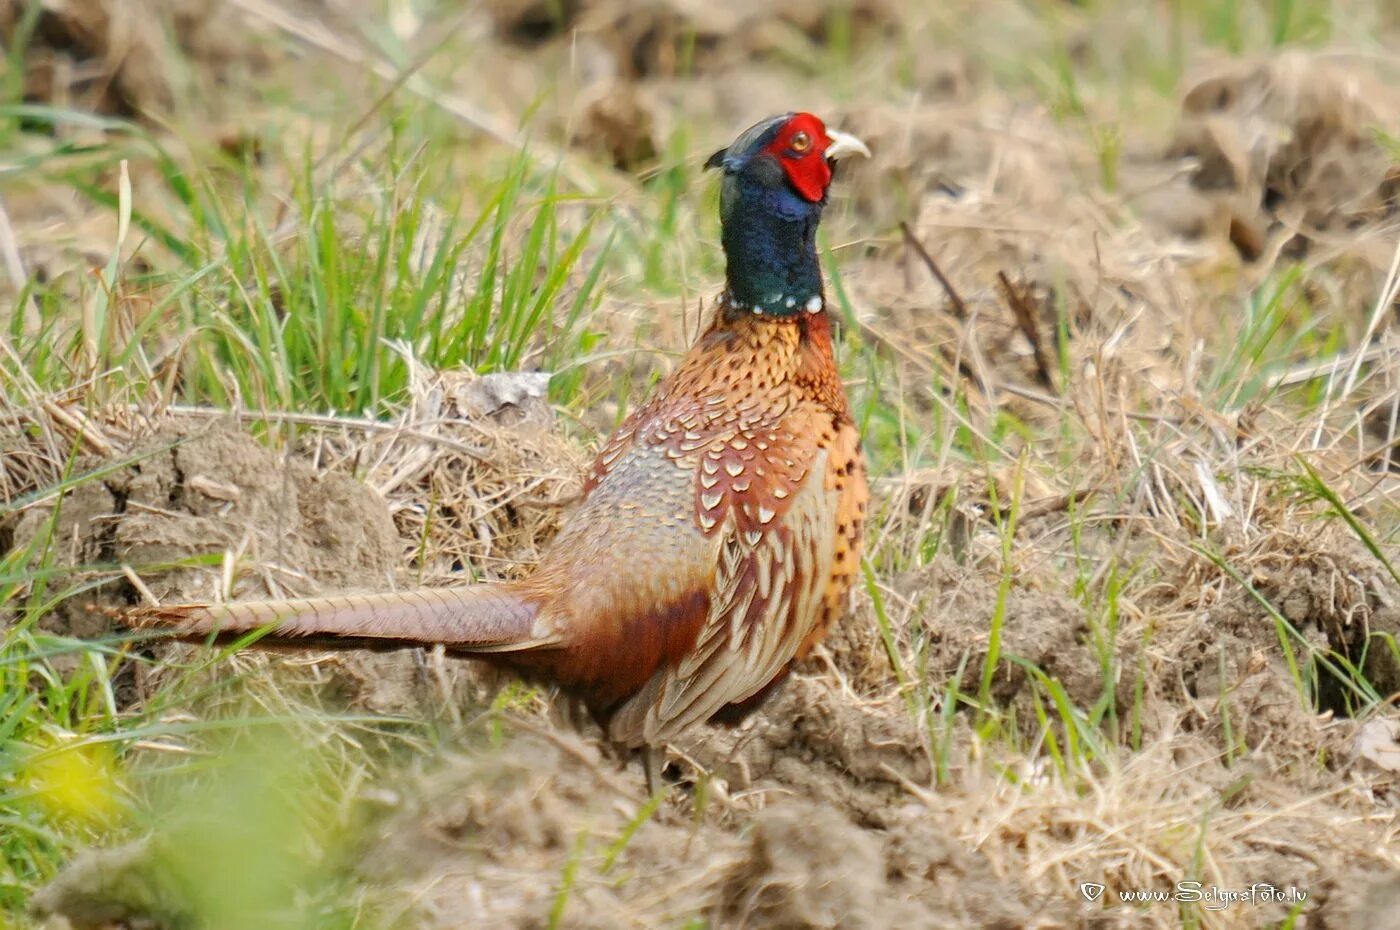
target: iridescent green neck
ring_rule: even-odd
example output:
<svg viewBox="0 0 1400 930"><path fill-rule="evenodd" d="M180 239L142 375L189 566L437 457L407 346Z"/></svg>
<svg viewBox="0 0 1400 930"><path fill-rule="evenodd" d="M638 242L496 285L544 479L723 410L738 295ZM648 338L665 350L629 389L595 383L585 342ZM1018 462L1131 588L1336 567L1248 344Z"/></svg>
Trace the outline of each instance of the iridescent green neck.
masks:
<svg viewBox="0 0 1400 930"><path fill-rule="evenodd" d="M786 187L768 187L740 175L727 178L722 193L722 240L727 259L727 289L732 305L761 314L784 316L820 311L824 307L822 278L815 240L823 204L809 202Z"/></svg>

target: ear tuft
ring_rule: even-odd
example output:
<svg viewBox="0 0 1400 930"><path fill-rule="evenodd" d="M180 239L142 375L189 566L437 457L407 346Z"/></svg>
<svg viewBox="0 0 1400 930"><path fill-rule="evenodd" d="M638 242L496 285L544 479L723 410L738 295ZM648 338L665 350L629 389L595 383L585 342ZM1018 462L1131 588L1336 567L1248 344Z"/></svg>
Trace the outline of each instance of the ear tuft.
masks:
<svg viewBox="0 0 1400 930"><path fill-rule="evenodd" d="M708 170L722 167L729 150L728 147L717 151L708 158L704 165L704 169Z"/></svg>

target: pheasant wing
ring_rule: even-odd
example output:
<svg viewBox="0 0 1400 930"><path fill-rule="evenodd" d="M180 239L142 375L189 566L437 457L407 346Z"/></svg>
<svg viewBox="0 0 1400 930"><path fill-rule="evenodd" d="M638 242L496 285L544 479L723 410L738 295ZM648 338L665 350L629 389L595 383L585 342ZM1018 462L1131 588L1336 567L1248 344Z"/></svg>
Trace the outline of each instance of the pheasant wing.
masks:
<svg viewBox="0 0 1400 930"><path fill-rule="evenodd" d="M708 613L692 650L677 664L663 668L611 718L610 738L627 745L658 744L693 724L710 718L725 705L745 701L772 681L789 664L819 616L836 541L837 494L826 487L826 452L817 452L782 518L766 523L749 509L759 506L753 501L732 506L724 522L713 591Z"/></svg>

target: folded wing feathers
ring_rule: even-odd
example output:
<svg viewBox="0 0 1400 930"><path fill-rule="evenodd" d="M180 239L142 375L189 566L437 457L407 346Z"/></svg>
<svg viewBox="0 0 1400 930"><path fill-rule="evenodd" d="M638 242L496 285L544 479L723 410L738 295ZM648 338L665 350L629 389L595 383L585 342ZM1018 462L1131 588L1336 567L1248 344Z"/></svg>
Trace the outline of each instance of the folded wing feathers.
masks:
<svg viewBox="0 0 1400 930"><path fill-rule="evenodd" d="M620 708L609 724L610 737L623 744L660 743L694 723L707 719L726 704L743 702L769 683L792 658L813 620L825 577L816 570L834 545L834 523L826 509L831 502L821 483L822 468L815 468L814 476L801 490L783 525L769 528L754 545L731 524L721 548L711 612L694 648L676 667L659 673L643 690Z"/></svg>

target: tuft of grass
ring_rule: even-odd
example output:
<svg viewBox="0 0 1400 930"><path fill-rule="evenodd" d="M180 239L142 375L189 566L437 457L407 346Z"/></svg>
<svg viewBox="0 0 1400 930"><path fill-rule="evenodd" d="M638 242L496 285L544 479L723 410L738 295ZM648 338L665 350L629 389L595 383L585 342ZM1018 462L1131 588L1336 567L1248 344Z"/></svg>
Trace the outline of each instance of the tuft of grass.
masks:
<svg viewBox="0 0 1400 930"><path fill-rule="evenodd" d="M1301 265L1292 265L1273 275L1249 296L1238 318L1238 330L1228 336L1218 361L1203 386L1205 394L1223 410L1236 409L1265 398L1272 387L1272 376L1295 364L1296 360L1322 357L1336 346L1323 327L1323 320L1307 296L1305 270Z"/></svg>
<svg viewBox="0 0 1400 930"><path fill-rule="evenodd" d="M996 517L1001 540L1001 577L997 587L995 606L990 621L989 638L978 691L979 700L984 707L992 706L991 687L1002 657L1002 639L1006 618L1008 598L1015 575L1014 541L1024 490L1024 459L1018 466L1009 500L1003 508L994 482L990 484L992 512Z"/></svg>
<svg viewBox="0 0 1400 930"><path fill-rule="evenodd" d="M1340 693L1344 711L1348 717L1362 717L1384 702L1374 685L1350 657L1331 648L1325 648L1303 633L1249 580L1219 552L1203 544L1199 551L1238 585L1267 615L1274 627L1278 644L1300 701L1311 710L1321 713L1323 689L1329 686L1336 688Z"/></svg>
<svg viewBox="0 0 1400 930"><path fill-rule="evenodd" d="M1293 479L1293 486L1302 500L1319 501L1326 504L1332 516L1339 518L1385 570L1396 584L1400 586L1400 570L1392 560L1375 532L1363 522L1350 506L1344 501L1341 495L1317 470L1310 462L1300 456L1296 461L1304 474Z"/></svg>
<svg viewBox="0 0 1400 930"><path fill-rule="evenodd" d="M558 930L565 925L564 919L569 901L577 880L579 870L588 846L588 830L580 830L575 840L572 851L566 862L548 917L548 930Z"/></svg>
<svg viewBox="0 0 1400 930"><path fill-rule="evenodd" d="M158 382L163 364L179 365L179 399L192 403L357 413L404 401L413 359L439 370L467 366L481 371L563 367L593 344L583 322L597 301L613 241L593 242L599 208L558 190L556 175L539 172L523 154L474 192L473 203L438 198L453 159L432 142L405 152L411 141L395 138L363 172L392 179L388 190L358 189L315 172L308 156L279 221L270 224L247 172L231 181L215 166L186 167L135 127L124 127L135 146L100 146L77 168L37 164L18 175L26 183L66 186L167 249L173 260L163 272L132 272L120 261L121 242L98 280L67 275L33 291L41 309L41 339L25 341L21 359L42 389L57 390L77 371L117 374L134 388ZM167 221L103 186L130 162L156 172L156 196L176 215ZM67 310L75 298L89 309L77 321ZM575 377L557 385L571 392L579 386Z"/></svg>
<svg viewBox="0 0 1400 930"><path fill-rule="evenodd" d="M484 371L538 368L563 372L551 384L556 401L575 404L588 388L580 360L599 340L588 324L616 258L615 233L597 234L608 205L564 192L555 173L518 154L470 173L453 138L420 117L416 104L391 110L383 140L350 154L303 151L259 168L200 149L178 152L178 141L131 124L45 106L0 106L0 128L48 128L53 136L26 136L20 155L0 168L11 191L63 191L112 233L97 238L98 268L75 265L29 281L19 300L34 302L37 320L9 313L0 368L0 411L30 410L31 438L45 438L53 427L34 405L50 396L92 411L129 402L245 406L294 412L391 412L406 401L413 364ZM16 915L78 850L149 832L159 838L177 912L211 926L372 926L340 883L348 872L331 850L352 835L347 815L354 788L408 736L398 721L338 715L285 681L272 689L260 674L210 672L234 651L211 651L186 668L159 665L160 687L138 706L127 693L138 666L151 664L144 638L128 635L81 639L46 632L40 621L136 566L70 565L58 529L70 493L141 464L119 454L96 466L81 459L85 446L53 437L49 444L68 457L40 469L5 472L7 499L0 512L0 825L0 908ZM271 751L277 762L302 757L298 771L250 764L269 778L249 779L222 737L285 727L296 745L318 747L312 757ZM237 895L202 868L247 859L268 867L245 871ZM9 545L14 525L44 508L42 524L27 523L25 545ZM308 868L283 868L259 850L283 849ZM202 720L190 721L184 706L198 706ZM294 812L327 813L309 823ZM250 745L251 759L270 755Z"/></svg>

